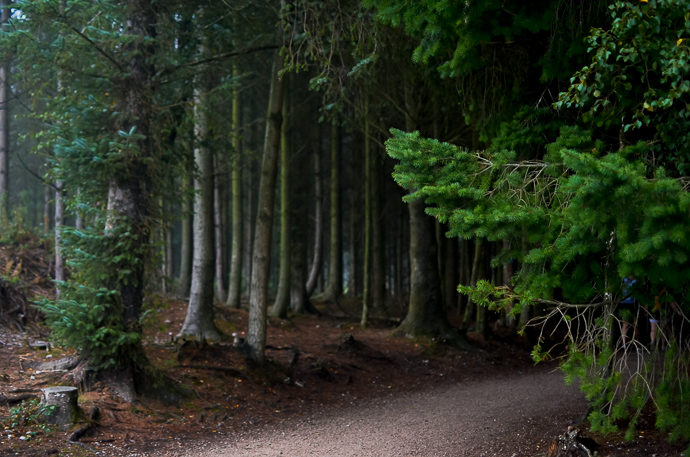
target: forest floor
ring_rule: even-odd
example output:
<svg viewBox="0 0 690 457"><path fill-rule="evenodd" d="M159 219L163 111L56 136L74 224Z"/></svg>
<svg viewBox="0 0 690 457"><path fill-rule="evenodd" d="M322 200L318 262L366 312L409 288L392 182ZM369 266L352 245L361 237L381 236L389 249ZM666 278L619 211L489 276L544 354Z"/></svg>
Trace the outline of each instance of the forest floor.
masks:
<svg viewBox="0 0 690 457"><path fill-rule="evenodd" d="M146 306L149 311L144 324L146 350L152 365L188 392L189 396L170 401L142 398L135 404L124 403L108 388L99 384L80 394L79 403L84 412L97 406L99 414L84 437L69 441L70 432L50 430L35 422L40 389L55 385L74 385L73 373L66 368L42 365L76 355L58 346L41 343L51 340L44 327L30 322L25 332L0 327L0 456L206 456L312 455L333 456L442 455L465 456L546 456L553 440L584 413L586 406L583 396L574 388L565 386L554 362L534 366L529 356L529 343L498 327L489 342L472 333L468 335L477 350L465 353L432 340L410 340L391 336L394 320L377 321L369 329L360 329L353 318L345 318L346 302L339 307L322 307L323 316L295 316L288 320L270 319L267 356L273 368L261 372L246 364L242 350L231 341L203 345L171 341L185 319L186 301L153 295ZM625 443L620 433L605 437L594 435L600 456L679 456L688 443L667 444L665 436L653 429L654 418L648 414L641 419L639 438ZM217 307L217 324L227 335L246 333L247 311ZM0 279L0 301L16 286ZM28 294L38 281L33 286L21 286Z"/></svg>

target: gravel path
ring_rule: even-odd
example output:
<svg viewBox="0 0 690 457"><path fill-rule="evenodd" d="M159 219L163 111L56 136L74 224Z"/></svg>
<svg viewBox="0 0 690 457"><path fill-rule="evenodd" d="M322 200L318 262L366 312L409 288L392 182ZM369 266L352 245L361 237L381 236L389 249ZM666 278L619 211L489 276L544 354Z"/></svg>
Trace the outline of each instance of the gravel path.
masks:
<svg viewBox="0 0 690 457"><path fill-rule="evenodd" d="M256 433L223 438L215 443L200 444L178 455L187 457L256 456L284 456L289 457L312 456L344 457L385 456L498 456L513 457L545 455L550 441L565 430L570 421L582 416L587 408L584 397L575 387L565 387L561 372L535 367L520 373L511 373L503 377L494 376L481 382L462 383L408 395L387 397L337 410L324 411L308 418L295 418L267 427Z"/></svg>

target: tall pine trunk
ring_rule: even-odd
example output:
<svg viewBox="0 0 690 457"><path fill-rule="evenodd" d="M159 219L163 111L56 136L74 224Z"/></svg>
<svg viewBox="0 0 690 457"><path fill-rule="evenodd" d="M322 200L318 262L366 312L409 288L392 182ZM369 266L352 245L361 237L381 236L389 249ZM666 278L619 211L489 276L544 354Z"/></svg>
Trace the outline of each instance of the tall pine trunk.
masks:
<svg viewBox="0 0 690 457"><path fill-rule="evenodd" d="M286 319L290 303L292 248L291 229L291 211L292 195L290 178L291 154L288 127L288 106L287 99L289 91L287 89L283 103L283 119L281 131L280 178L280 218L279 283L275 301L270 315Z"/></svg>
<svg viewBox="0 0 690 457"><path fill-rule="evenodd" d="M365 214L365 220L363 282L363 305L360 325L365 328L368 324L371 304L371 280L372 274L371 270L372 264L371 258L372 252L372 195L373 191L372 180L372 160L370 132L368 94L365 93L364 122L364 152L365 156L364 160L365 176L365 202L364 206Z"/></svg>
<svg viewBox="0 0 690 457"><path fill-rule="evenodd" d="M242 258L243 230L242 171L242 146L240 129L241 123L241 113L240 92L236 89L233 94L232 109L233 115L232 119L233 125L233 155L231 179L232 183L232 242L230 268L229 289L227 301L227 305L232 308L239 309L241 300ZM233 65L233 76L238 77L237 65Z"/></svg>
<svg viewBox="0 0 690 457"><path fill-rule="evenodd" d="M249 358L259 364L263 364L265 357L266 326L270 256L274 211L276 178L280 145L282 117L281 112L285 87L285 79L280 79L278 73L282 66L283 59L277 51L273 62L271 86L267 118L261 174L253 251L248 331Z"/></svg>
<svg viewBox="0 0 690 457"><path fill-rule="evenodd" d="M213 155L206 145L209 137L208 100L205 92L207 88L202 81L196 81L194 92L194 133L195 137L194 158L197 171L194 182L194 208L193 241L194 246L191 287L186 317L178 336L193 336L199 339L220 339L220 333L215 325L213 304L214 292L214 201L214 166ZM200 55L205 54L205 46L201 44ZM199 15L203 18L203 9Z"/></svg>
<svg viewBox="0 0 690 457"><path fill-rule="evenodd" d="M189 176L183 176L183 193L181 207L182 216L181 225L180 267L178 281L178 288L177 293L182 297L187 298L190 292L193 248L193 220L192 205L189 204L191 199L189 192L193 187L193 179L190 172Z"/></svg>
<svg viewBox="0 0 690 457"><path fill-rule="evenodd" d="M223 222L223 200L225 175L224 168L220 163L217 153L213 160L214 167L213 180L213 213L214 231L215 253L215 281L216 289L215 293L218 300L223 303L226 299L225 279L226 275L225 268L225 245L224 241L225 228Z"/></svg>
<svg viewBox="0 0 690 457"><path fill-rule="evenodd" d="M438 262L434 219L425 213L425 202L419 199L408 203L410 222L410 245L409 249L410 265L410 292L408 312L404 320L395 332L399 334L410 335L432 335L444 338L456 346L463 347L469 346L464 337L453 330L449 323L442 304L441 289L441 283L438 270ZM416 130L417 106L413 91L413 85L410 74L406 72L405 76L404 91L406 113L406 129L410 132Z"/></svg>
<svg viewBox="0 0 690 457"><path fill-rule="evenodd" d="M151 202L149 185L152 181L148 161L153 155L151 133L151 123L153 116L152 61L155 50L150 41L156 37L155 26L156 22L155 11L149 0L130 0L125 3L129 14L125 33L132 38L126 52L131 56L127 63L127 74L116 87L118 104L117 110L123 114L116 128L126 132L133 130L141 137L133 142L137 147L126 150L125 168L117 171L110 177L107 207L106 234L118 234L119 238L113 240L111 255L133 260L120 265L122 273L118 277L116 286L119 292L119 301L125 333L141 334L140 321L144 292L145 254L149 248L151 235L150 231L153 202ZM126 401L135 401L136 387L149 381L145 376L142 367L148 362L139 338L119 348L118 353L111 355L119 364L107 374L109 380Z"/></svg>
<svg viewBox="0 0 690 457"><path fill-rule="evenodd" d="M9 110L9 92L10 84L9 80L10 68L8 59L0 63L0 213L0 220L7 219L9 212L9 147L10 143L9 138L10 133ZM3 33L8 29L8 24L11 15L10 0L0 0L0 4L2 7L2 25L1 29Z"/></svg>
<svg viewBox="0 0 690 457"><path fill-rule="evenodd" d="M475 286L479 277L482 266L483 244L481 238L476 238L475 241L474 260L473 260L469 284L471 286ZM476 305L468 296L463 321L463 328L469 328L474 317Z"/></svg>
<svg viewBox="0 0 690 457"><path fill-rule="evenodd" d="M338 123L334 120L332 124L331 133L331 177L330 200L330 229L328 282L322 297L324 301L335 301L339 299L342 294L342 282L343 278L342 269L342 251L341 228L340 193L340 129Z"/></svg>
<svg viewBox="0 0 690 457"><path fill-rule="evenodd" d="M313 159L314 163L314 197L315 203L314 218L315 222L314 233L314 241L312 265L306 287L306 293L307 297L311 296L316 288L318 276L321 274L323 255L323 195L321 171L321 152L319 147L314 149Z"/></svg>
<svg viewBox="0 0 690 457"><path fill-rule="evenodd" d="M308 179L293 179L291 187L291 220L290 234L291 238L290 307L293 312L300 313L311 312L315 310L309 301L306 289L307 264L308 212L309 207L307 203L308 193ZM309 154L303 152L293 157L292 170L308 169L309 161Z"/></svg>
<svg viewBox="0 0 690 457"><path fill-rule="evenodd" d="M59 283L65 280L65 271L64 258L62 254L62 236L61 231L63 227L65 206L64 199L64 181L57 181L55 189L55 228L54 243L55 265L54 269L55 273L56 288L55 292L56 296L56 300L59 300L61 295L61 288Z"/></svg>
<svg viewBox="0 0 690 457"><path fill-rule="evenodd" d="M373 167L371 171L371 183L372 187L371 204L371 212L372 258L372 280L371 311L374 316L381 317L387 314L385 306L386 276L386 269L384 227L382 200L382 189L381 170L383 166L383 157L380 151L377 151L372 154L371 166Z"/></svg>

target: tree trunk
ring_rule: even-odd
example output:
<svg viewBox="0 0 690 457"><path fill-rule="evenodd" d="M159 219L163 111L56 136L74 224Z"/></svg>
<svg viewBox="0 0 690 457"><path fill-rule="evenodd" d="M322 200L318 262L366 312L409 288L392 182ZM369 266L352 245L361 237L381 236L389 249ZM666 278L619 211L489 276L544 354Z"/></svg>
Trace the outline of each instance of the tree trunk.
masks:
<svg viewBox="0 0 690 457"><path fill-rule="evenodd" d="M255 180L256 173L254 171L253 163L249 163L245 179L246 183L246 206L245 208L244 239L248 241L245 244L245 251L246 293L246 298L249 302L251 295L251 288L252 280L251 276L253 271L253 243L255 232L255 224L256 220L255 213L255 192L252 184Z"/></svg>
<svg viewBox="0 0 690 457"><path fill-rule="evenodd" d="M44 187L43 226L43 231L46 236L49 234L51 227L51 208L52 200L53 192L52 194L53 187L49 184L45 184ZM9 202L5 201L0 203L6 204ZM7 215L4 216L7 217Z"/></svg>
<svg viewBox="0 0 690 457"><path fill-rule="evenodd" d="M285 87L285 79L280 79L278 73L282 66L283 59L276 51L273 64L271 86L267 118L258 202L258 211L256 219L251 280L251 293L249 307L248 341L249 349L249 358L259 364L263 364L265 355L267 300L270 262L270 253L274 212L275 188L281 132L282 117L281 112Z"/></svg>
<svg viewBox="0 0 690 457"><path fill-rule="evenodd" d="M242 172L242 148L240 127L241 125L241 112L240 95L239 90L235 90L233 94L233 144L232 181L232 246L229 285L229 291L227 301L227 305L232 308L239 309L241 301L242 257L243 231ZM233 76L238 76L237 66L233 65Z"/></svg>
<svg viewBox="0 0 690 457"><path fill-rule="evenodd" d="M459 275L458 262L459 258L458 239L454 238L450 239L446 238L445 245L445 252L443 258L445 264L444 269L445 278L443 283L445 290L444 294L445 305L444 307L448 313L457 306L458 296L457 288L459 281ZM441 234L445 239L445 233Z"/></svg>
<svg viewBox="0 0 690 457"><path fill-rule="evenodd" d="M408 313L401 325L396 329L396 333L413 336L426 334L442 338L456 346L465 348L469 346L464 337L452 329L449 323L442 304L440 277L438 273L438 263L434 219L424 213L425 205L424 200L416 200L408 204L410 223L410 293ZM406 78L404 86L404 93L406 113L406 129L410 132L415 130L415 120L418 114L413 92L413 85L409 73L405 73Z"/></svg>
<svg viewBox="0 0 690 457"><path fill-rule="evenodd" d="M363 302L362 315L360 325L365 328L368 324L371 304L372 256L372 200L373 196L372 169L372 157L370 135L370 128L368 106L368 94L365 94L364 149L365 157L364 161L365 175L365 202L364 206L365 212L364 260L363 275Z"/></svg>
<svg viewBox="0 0 690 457"><path fill-rule="evenodd" d="M83 230L84 228L84 214L82 210L77 209L75 213L75 228L78 230ZM81 189L77 189L77 201L81 201L80 200Z"/></svg>
<svg viewBox="0 0 690 457"><path fill-rule="evenodd" d="M314 240L314 249L312 265L306 287L306 294L309 298L313 293L316 287L318 277L321 273L323 254L323 195L321 171L321 153L320 148L315 148L313 156L314 158L314 170L315 182L314 186L315 202L315 217Z"/></svg>
<svg viewBox="0 0 690 457"><path fill-rule="evenodd" d="M149 185L152 181L148 162L152 155L151 121L153 116L152 62L155 49L149 42L156 37L155 26L156 22L155 11L149 0L130 0L125 3L129 14L125 33L131 37L127 50L127 72L116 88L118 104L116 110L124 114L116 128L126 132L133 130L142 137L132 142L133 147L127 149L123 161L127 166L113 174L110 179L107 205L106 234L117 235L111 255L135 259L123 264L115 286L119 292L119 301L125 333L141 334L140 320L143 301L145 278L145 257L150 245L151 209L155 203L151 202ZM118 353L112 355L118 366L108 373L108 378L123 399L134 402L137 387L150 380L145 377L143 368L148 362L139 338L119 347Z"/></svg>
<svg viewBox="0 0 690 457"><path fill-rule="evenodd" d="M403 276L404 278L403 269L403 262L404 254L403 250L404 242L404 205L399 205L398 223L396 245L396 268L395 289L396 301L403 296Z"/></svg>
<svg viewBox="0 0 690 457"><path fill-rule="evenodd" d="M510 259L503 264L503 285L510 286L513 273L513 265L511 261L513 259ZM512 308L512 305L505 310L506 316L506 326L509 328L516 328L516 320L514 316L510 315L510 312ZM503 251L508 252L511 248L509 239L503 239Z"/></svg>
<svg viewBox="0 0 690 457"><path fill-rule="evenodd" d="M219 339L221 335L214 322L213 300L214 296L214 210L213 155L205 144L209 136L208 102L204 92L206 88L198 81L194 91L194 126L195 142L194 155L197 172L194 182L194 208L193 239L194 249L190 295L186 317L178 336L195 336L198 340L207 339Z"/></svg>
<svg viewBox="0 0 690 457"><path fill-rule="evenodd" d="M291 263L292 259L291 248L291 211L292 195L290 178L291 156L288 128L288 96L289 90L286 90L282 111L283 119L281 133L280 176L281 180L280 187L281 191L280 236L279 265L279 282L275 302L270 314L275 317L286 318L290 304L291 274Z"/></svg>
<svg viewBox="0 0 690 457"><path fill-rule="evenodd" d="M0 65L0 219L7 219L9 215L9 149L10 143L9 139L10 131L9 94L10 83L9 81L10 69L9 60L5 59ZM1 29L3 33L7 31L11 13L10 5L12 0L0 0L0 4L2 7L2 25Z"/></svg>
<svg viewBox="0 0 690 457"><path fill-rule="evenodd" d="M474 258L471 273L469 284L471 286L475 286L479 277L479 273L482 266L483 244L481 238L475 238L475 245ZM476 305L468 296L467 303L463 320L463 328L468 328L473 320L476 306Z"/></svg>
<svg viewBox="0 0 690 457"><path fill-rule="evenodd" d="M183 194L181 208L182 215L181 228L180 272L178 282L178 294L186 299L189 295L191 283L191 275L193 251L193 220L192 205L190 205L190 198L188 194L190 189L193 188L193 179L191 174L184 177Z"/></svg>
<svg viewBox="0 0 690 457"><path fill-rule="evenodd" d="M520 315L518 325L518 330L521 330L528 324L531 317L531 307L527 305L523 305ZM522 246L523 258L527 255L529 251L529 245L527 235L527 228L523 225L522 231L521 248Z"/></svg>
<svg viewBox="0 0 690 457"><path fill-rule="evenodd" d="M293 312L301 314L314 311L306 293L307 258L308 218L308 179L296 179L292 182L291 191L291 227L291 271L290 306ZM292 170L308 169L309 155L303 152L293 158L293 162L302 158L304 163L293 163Z"/></svg>
<svg viewBox="0 0 690 457"><path fill-rule="evenodd" d="M336 301L342 294L342 255L341 232L340 191L340 165L339 161L340 153L340 130L336 121L333 121L331 131L331 172L330 205L330 230L328 282L322 297L324 301Z"/></svg>
<svg viewBox="0 0 690 457"><path fill-rule="evenodd" d="M225 173L221 171L222 167L216 154L213 159L214 168L213 179L213 213L214 231L215 253L215 281L216 289L215 293L218 301L225 302L226 298L225 277L224 233L225 233L223 221L223 197L224 177Z"/></svg>
<svg viewBox="0 0 690 457"><path fill-rule="evenodd" d="M62 254L61 237L62 239L61 232L64 221L64 212L65 208L64 199L64 181L57 181L55 191L55 236L54 240L55 244L54 248L55 258L55 269L54 267L56 286L56 301L60 300L61 288L59 283L65 280L65 276L64 259Z"/></svg>
<svg viewBox="0 0 690 457"><path fill-rule="evenodd" d="M385 282L386 274L385 244L384 235L384 226L381 189L382 188L381 173L383 158L379 150L372 154L371 166L373 167L371 171L371 182L372 188L371 199L371 221L372 225L371 229L372 241L372 278L371 311L373 315L379 317L386 316L387 312L385 306L385 294L386 286Z"/></svg>

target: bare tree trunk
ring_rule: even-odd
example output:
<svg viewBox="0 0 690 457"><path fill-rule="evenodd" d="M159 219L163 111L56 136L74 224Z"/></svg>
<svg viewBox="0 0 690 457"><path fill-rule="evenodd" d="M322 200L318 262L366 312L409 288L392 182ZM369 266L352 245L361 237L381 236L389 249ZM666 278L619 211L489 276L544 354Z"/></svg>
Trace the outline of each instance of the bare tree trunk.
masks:
<svg viewBox="0 0 690 457"><path fill-rule="evenodd" d="M416 200L408 204L410 220L410 245L409 254L411 267L410 280L410 293L408 313L405 319L396 331L397 334L412 335L428 334L444 338L453 344L460 347L469 347L468 343L463 336L452 329L445 313L442 302L440 278L438 272L438 263L434 219L424 213L425 205L424 200ZM416 119L418 112L417 105L413 92L413 85L410 75L406 73L404 92L406 112L406 129L410 132L415 131Z"/></svg>
<svg viewBox="0 0 690 457"><path fill-rule="evenodd" d="M445 251L443 259L445 265L443 270L445 277L443 284L445 289L444 296L444 307L448 313L457 305L458 297L457 287L459 282L459 277L458 260L459 256L458 243L458 238L452 238L450 239L446 238L445 245ZM445 233L440 234L445 238Z"/></svg>
<svg viewBox="0 0 690 457"><path fill-rule="evenodd" d="M82 210L77 209L75 213L75 229L80 230L84 229L84 214ZM81 192L81 189L77 189L77 201L79 201Z"/></svg>
<svg viewBox="0 0 690 457"><path fill-rule="evenodd" d="M475 250L469 286L475 286L479 277L479 272L482 267L481 261L483 253L483 244L480 238L475 238ZM468 296L467 303L463 320L463 327L468 329L473 319L476 305Z"/></svg>
<svg viewBox="0 0 690 457"><path fill-rule="evenodd" d="M371 282L372 274L371 270L372 264L371 258L372 250L372 206L371 204L373 196L372 175L372 159L369 116L368 93L365 93L364 136L364 148L365 158L364 162L365 172L365 203L364 207L365 211L364 261L363 274L363 304L360 326L367 327L371 304Z"/></svg>
<svg viewBox="0 0 690 457"><path fill-rule="evenodd" d="M396 245L396 268L395 291L396 297L402 297L404 288L403 287L403 259L404 255L403 251L404 239L404 233L403 229L404 225L404 206L400 204L399 209Z"/></svg>
<svg viewBox="0 0 690 457"><path fill-rule="evenodd" d="M194 182L194 207L193 240L194 247L191 288L186 317L178 336L194 336L200 339L219 339L221 335L214 322L213 300L214 296L213 286L214 274L214 210L213 197L214 193L213 174L213 155L205 145L209 132L208 116L207 112L208 104L204 93L205 87L199 83L194 91L195 145L194 154L197 173Z"/></svg>
<svg viewBox="0 0 690 457"><path fill-rule="evenodd" d="M291 263L292 259L291 246L292 242L291 235L291 211L292 195L290 178L291 156L288 128L288 89L286 91L282 109L283 117L281 132L280 177L280 199L281 205L280 222L279 281L276 297L271 313L275 317L286 318L290 304L291 276Z"/></svg>
<svg viewBox="0 0 690 457"><path fill-rule="evenodd" d="M529 322L531 318L531 310L530 306L525 305L522 309L520 315L518 326L518 330L522 330ZM529 245L527 235L527 229L523 223L522 234L522 238L521 240L523 256L527 255L529 251Z"/></svg>
<svg viewBox="0 0 690 457"><path fill-rule="evenodd" d="M225 233L223 221L223 197L222 199L225 172L221 172L221 166L217 156L214 156L213 161L214 165L213 182L213 211L214 231L215 253L215 272L216 296L219 302L225 302L226 298L225 277L224 233Z"/></svg>
<svg viewBox="0 0 690 457"><path fill-rule="evenodd" d="M321 153L320 148L316 147L314 151L314 166L315 186L314 190L315 196L315 218L314 241L314 249L312 265L306 287L306 294L309 298L313 293L316 287L318 277L321 273L323 254L323 195L321 171Z"/></svg>
<svg viewBox="0 0 690 457"><path fill-rule="evenodd" d="M51 208L53 193L52 194L53 187L48 183L44 185L44 196L43 227L44 235L49 235L51 228ZM6 201L3 203L7 203Z"/></svg>
<svg viewBox="0 0 690 457"><path fill-rule="evenodd" d="M255 193L252 184L255 174L253 168L248 166L248 172L246 178L246 199L244 233L244 239L247 240L245 248L245 255L246 289L246 298L248 302L251 296L251 285L252 281L251 277L253 270L253 243L255 232L255 223L256 219L254 210L255 206Z"/></svg>
<svg viewBox="0 0 690 457"><path fill-rule="evenodd" d="M386 316L387 312L385 306L385 294L386 286L385 282L386 274L384 227L381 189L382 185L381 178L382 156L379 150L372 154L371 166L374 168L371 170L372 186L371 216L372 252L372 279L371 310L373 315L379 317Z"/></svg>
<svg viewBox="0 0 690 457"><path fill-rule="evenodd" d="M182 214L181 229L180 271L178 281L178 294L182 297L188 297L190 291L193 250L193 218L192 207L188 193L193 186L193 180L191 174L184 177L183 194L181 209Z"/></svg>
<svg viewBox="0 0 690 457"><path fill-rule="evenodd" d="M242 147L240 127L241 125L241 107L239 90L235 90L233 94L233 140L232 185L232 246L229 285L229 291L227 301L227 305L232 308L239 309L241 300L242 258L243 230L242 173ZM237 66L233 65L233 77L238 75Z"/></svg>
<svg viewBox="0 0 690 457"><path fill-rule="evenodd" d="M282 121L281 110L284 96L285 80L279 78L278 72L282 67L283 59L277 51L274 58L265 137L263 159L261 169L261 175L253 250L253 260L251 280L251 293L249 307L248 341L249 349L249 358L259 364L263 364L265 357L266 325L268 285L270 262L270 251L272 234L274 211L275 190Z"/></svg>
<svg viewBox="0 0 690 457"><path fill-rule="evenodd" d="M510 259L503 264L503 285L510 286L513 273L513 265L511 261L513 259ZM506 326L509 328L515 328L517 323L515 317L509 314L512 308L512 304L508 309L505 310L506 314ZM511 248L509 239L503 239L503 250L507 252Z"/></svg>
<svg viewBox="0 0 690 457"><path fill-rule="evenodd" d="M10 143L9 138L10 132L9 95L10 81L9 83L10 70L9 61L6 60L0 63L0 213L0 219L4 218L7 219L9 215L9 163ZM2 20L2 25L1 29L3 33L7 31L11 13L10 5L12 0L1 0L2 12L1 16Z"/></svg>
<svg viewBox="0 0 690 457"><path fill-rule="evenodd" d="M336 121L333 121L331 131L331 177L330 200L330 232L329 255L329 267L328 282L322 297L325 301L336 301L342 294L342 251L341 228L340 195L340 166L339 162L340 152L340 130Z"/></svg>
<svg viewBox="0 0 690 457"><path fill-rule="evenodd" d="M55 266L56 296L56 301L60 299L61 293L61 288L59 283L65 280L65 276L64 259L62 254L61 237L62 239L61 232L64 221L64 212L65 208L64 199L64 181L56 181L55 198L55 236L54 240Z"/></svg>
<svg viewBox="0 0 690 457"><path fill-rule="evenodd" d="M304 313L315 311L306 293L307 257L307 247L308 229L307 225L308 215L308 207L307 203L308 193L308 179L294 179L291 188L292 211L291 220L291 271L290 306L293 312ZM303 162L294 162L291 169L308 169L309 156L305 151L293 157L293 161L303 158Z"/></svg>

